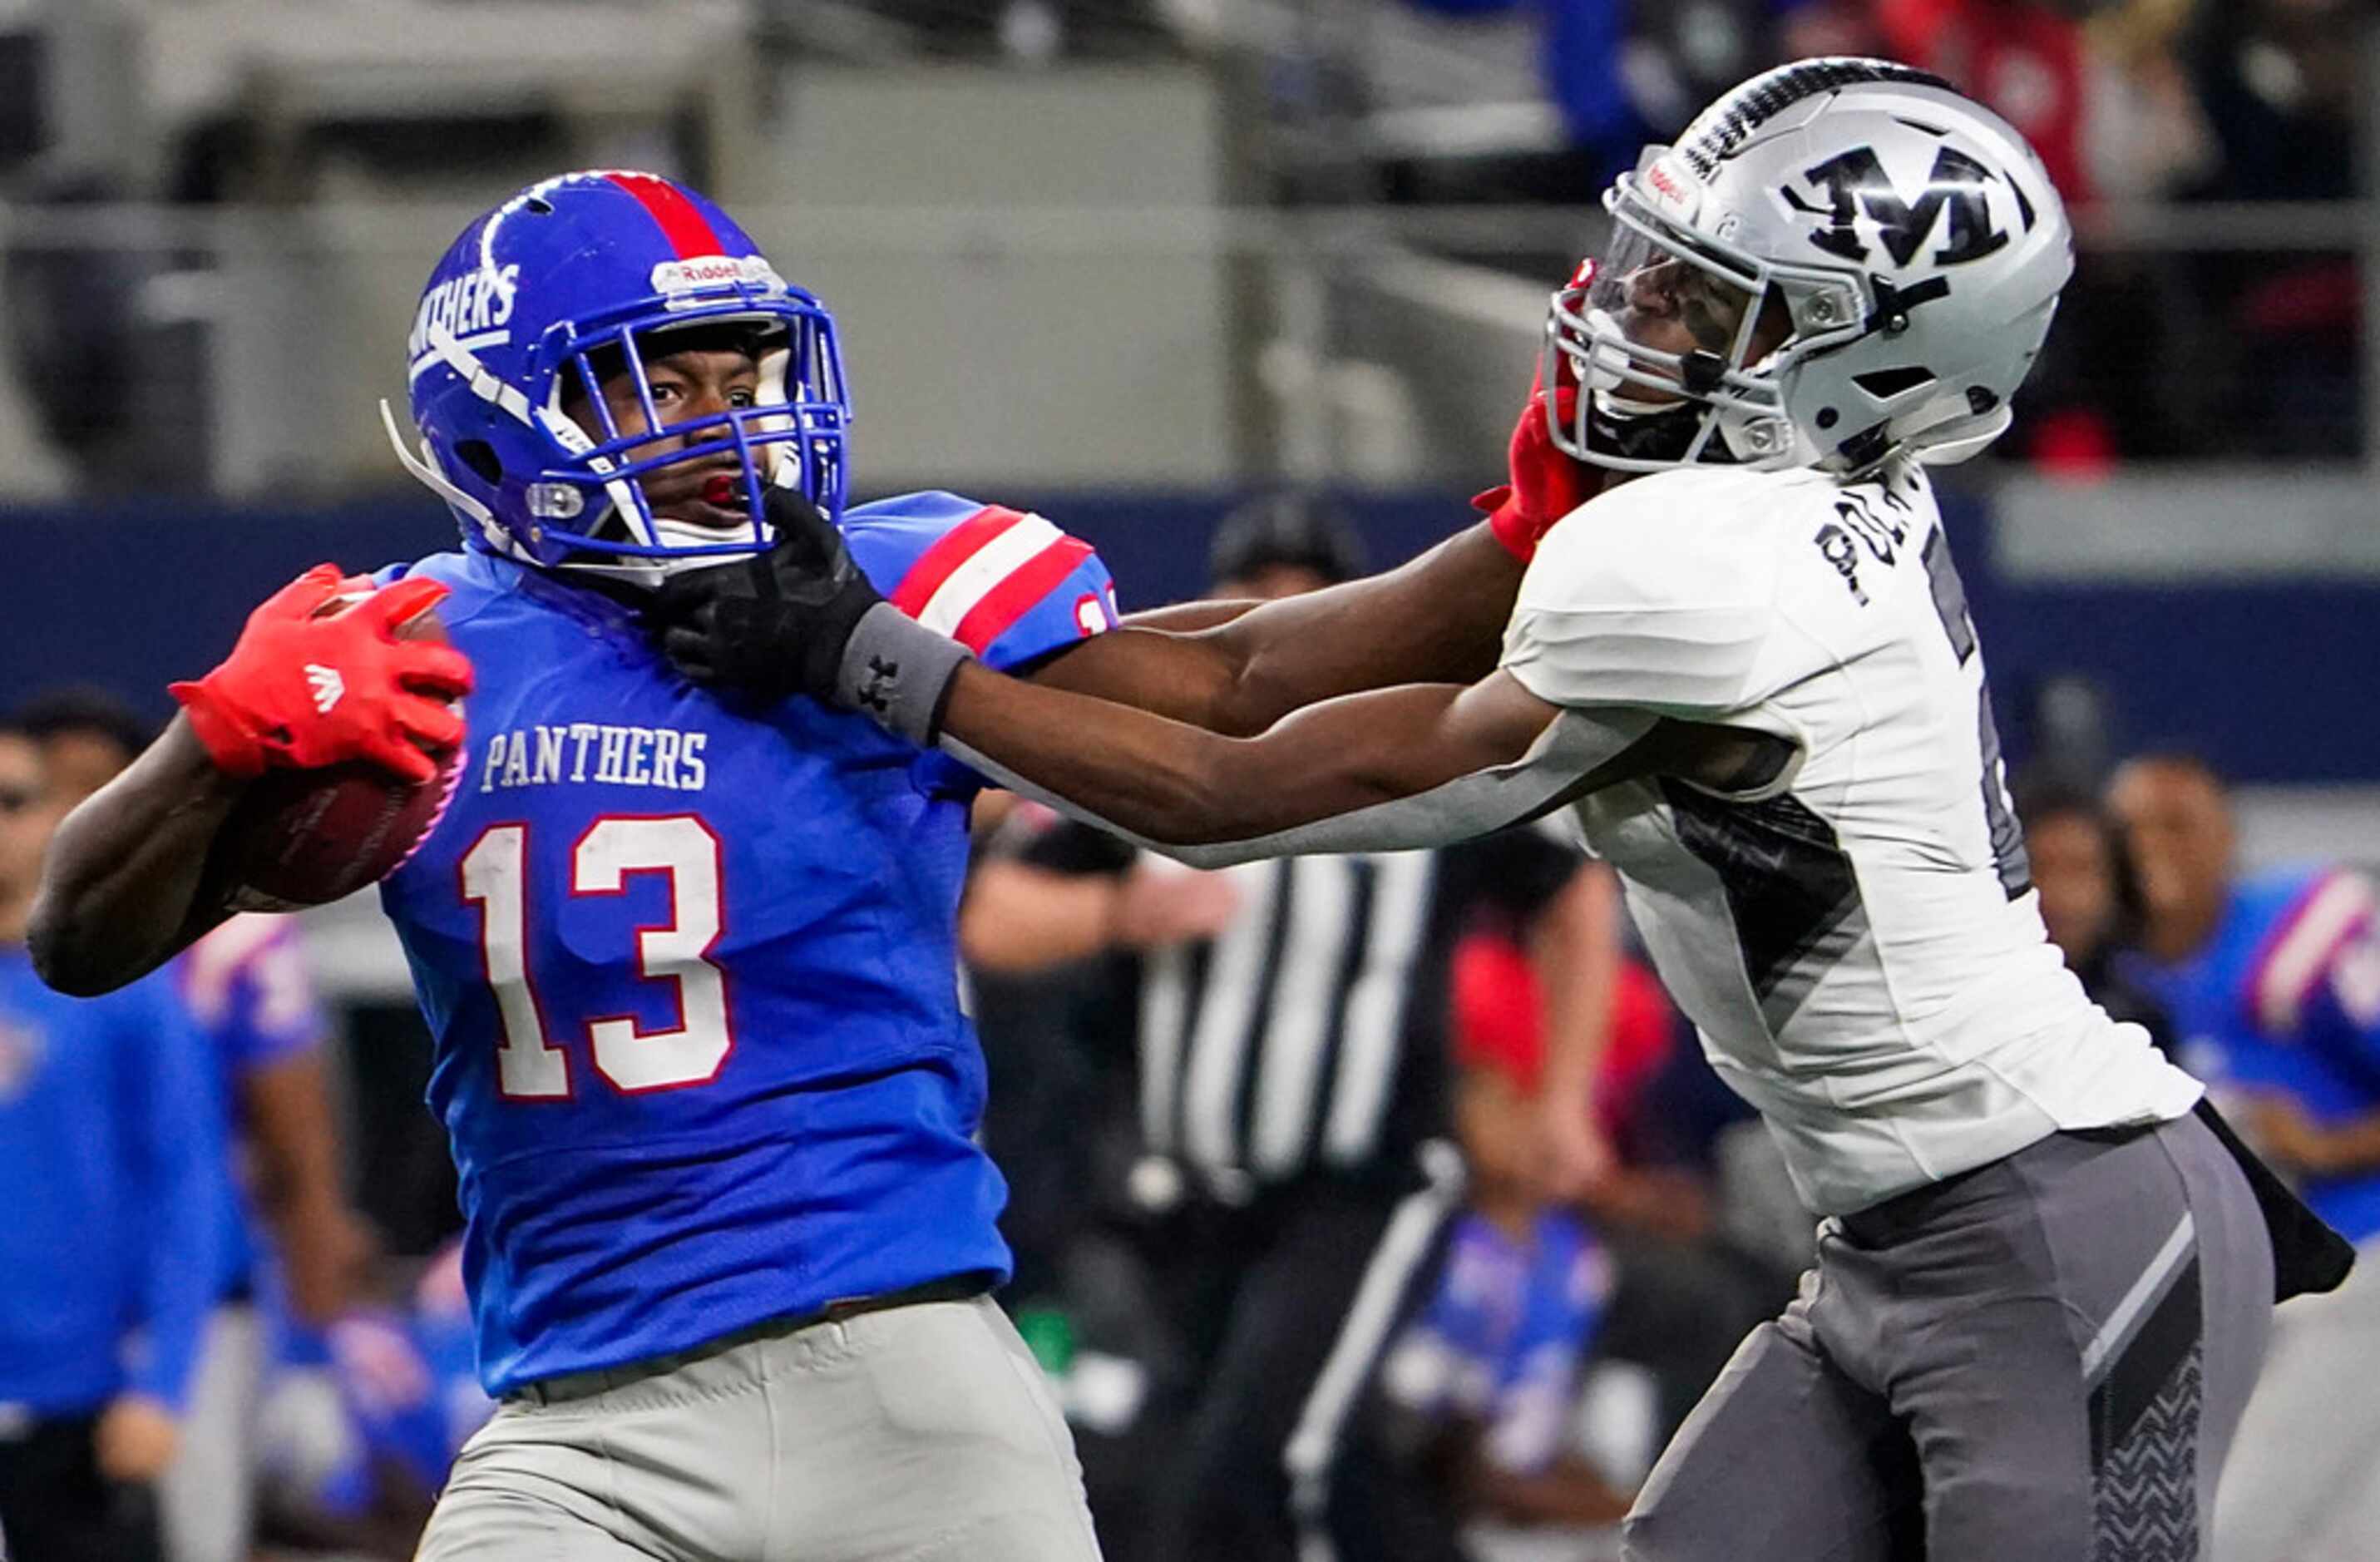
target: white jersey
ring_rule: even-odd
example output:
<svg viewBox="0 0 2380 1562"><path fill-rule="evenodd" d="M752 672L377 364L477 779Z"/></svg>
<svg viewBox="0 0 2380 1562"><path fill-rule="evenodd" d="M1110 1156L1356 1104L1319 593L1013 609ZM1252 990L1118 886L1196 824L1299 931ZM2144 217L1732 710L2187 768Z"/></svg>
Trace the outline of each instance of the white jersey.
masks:
<svg viewBox="0 0 2380 1562"><path fill-rule="evenodd" d="M2202 1087L2158 1055L2140 1027L2114 1022L2088 999L2045 935L2009 799L1974 634L1923 470L1900 463L1856 485L1817 472L1690 469L1638 479L1598 497L1549 531L1524 580L1505 642L1504 668L1541 699L1568 707L1620 707L1778 735L1799 749L1798 764L1755 793L1726 799L1673 778L1628 783L1589 795L1575 812L1590 848L1615 866L1654 961L1722 1078L1764 1113L1804 1202L1821 1214L1843 1214L2009 1154L2055 1131L2167 1120L2189 1111Z"/></svg>

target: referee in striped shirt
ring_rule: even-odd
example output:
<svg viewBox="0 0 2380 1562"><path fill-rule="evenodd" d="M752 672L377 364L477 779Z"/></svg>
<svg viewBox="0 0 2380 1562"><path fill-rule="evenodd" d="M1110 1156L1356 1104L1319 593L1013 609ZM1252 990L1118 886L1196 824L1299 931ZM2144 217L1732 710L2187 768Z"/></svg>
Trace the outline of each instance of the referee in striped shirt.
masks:
<svg viewBox="0 0 2380 1562"><path fill-rule="evenodd" d="M1595 946L1585 859L1530 828L1442 850L1255 861L1209 876L1151 859L1087 827L1060 823L978 871L961 924L966 956L980 970L1015 975L1120 951L1136 954L1118 1011L1135 1019L1141 1158L1132 1176L1134 1202L1169 1220L1160 1292L1177 1312L1196 1396L1158 1501L1150 1556L1165 1562L1292 1562L1301 1535L1338 1537L1341 1562L1372 1556L1378 1543L1347 1528L1377 1469L1349 1435L1382 1350L1415 1298L1460 1197L1460 1161L1446 1141L1448 966L1453 942L1487 918L1556 958L1538 958L1553 1024L1601 1024L1617 951ZM1312 501L1282 494L1237 511L1218 531L1211 567L1219 599L1274 598L1309 591L1363 572L1353 533Z"/></svg>

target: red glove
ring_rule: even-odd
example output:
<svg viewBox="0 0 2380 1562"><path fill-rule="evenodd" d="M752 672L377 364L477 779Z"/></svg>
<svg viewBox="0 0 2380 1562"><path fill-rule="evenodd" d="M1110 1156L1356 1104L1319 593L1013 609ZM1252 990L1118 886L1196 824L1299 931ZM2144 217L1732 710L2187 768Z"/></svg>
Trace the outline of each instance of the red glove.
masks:
<svg viewBox="0 0 2380 1562"><path fill-rule="evenodd" d="M1509 551L1524 563L1532 558L1540 540L1550 528L1599 492L1602 473L1564 455L1552 442L1540 372L1513 432L1508 453L1509 482L1473 497L1472 506L1487 515L1491 531ZM1579 389L1565 378L1557 390L1556 411L1566 425L1573 419Z"/></svg>
<svg viewBox="0 0 2380 1562"><path fill-rule="evenodd" d="M253 778L269 766L309 769L362 758L411 783L428 782L437 772L429 752L454 748L463 738L463 720L443 702L468 691L473 670L463 653L443 643L396 640L394 631L448 594L443 583L412 577L375 592L324 563L309 570L255 608L230 656L202 680L171 684L169 692L188 713L192 729L218 768L230 775ZM342 594L359 590L370 593L340 611L320 612Z"/></svg>

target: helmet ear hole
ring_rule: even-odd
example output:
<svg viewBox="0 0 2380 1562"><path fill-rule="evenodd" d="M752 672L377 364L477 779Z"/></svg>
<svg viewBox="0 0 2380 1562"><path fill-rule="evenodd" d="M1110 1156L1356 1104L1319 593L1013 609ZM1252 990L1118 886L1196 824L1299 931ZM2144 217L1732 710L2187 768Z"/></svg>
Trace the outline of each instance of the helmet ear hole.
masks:
<svg viewBox="0 0 2380 1562"><path fill-rule="evenodd" d="M467 440L458 442L455 447L456 458L483 482L492 485L500 482L503 476L502 465L492 446L485 441Z"/></svg>
<svg viewBox="0 0 2380 1562"><path fill-rule="evenodd" d="M1921 366L1903 366L1868 372L1853 376L1853 384L1877 401L1887 401L1933 382L1937 378L1931 371Z"/></svg>

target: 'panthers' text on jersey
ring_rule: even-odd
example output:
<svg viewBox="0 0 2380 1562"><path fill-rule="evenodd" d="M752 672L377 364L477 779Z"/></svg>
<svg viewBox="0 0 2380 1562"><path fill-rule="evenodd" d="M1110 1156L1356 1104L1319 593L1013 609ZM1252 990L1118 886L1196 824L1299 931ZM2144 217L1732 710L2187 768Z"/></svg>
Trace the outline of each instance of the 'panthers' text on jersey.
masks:
<svg viewBox="0 0 2380 1562"><path fill-rule="evenodd" d="M495 1394L538 1379L682 1351L759 1322L963 1275L1004 1278L1009 1256L994 1224L1005 1190L975 1140L984 1064L956 993L955 921L974 778L951 761L804 699L762 707L716 696L674 674L625 605L598 591L476 552L437 555L411 567L453 588L438 613L478 670L464 769L449 809L422 849L383 885L437 1048L428 1097L451 1136L468 1225L465 1255L483 1382ZM855 561L893 602L1004 669L1028 664L1112 622L1112 586L1092 550L1037 517L929 493L853 508L842 522Z"/></svg>
<svg viewBox="0 0 2380 1562"><path fill-rule="evenodd" d="M1576 811L1589 846L1614 864L1662 979L1698 1028L1714 1068L1766 1117L1804 1201L1822 1214L1846 1213L2005 1155L2053 1131L2170 1119L2192 1106L2200 1085L2160 1057L2139 1027L2114 1023L2088 1000L2044 934L2004 777L1974 631L1923 470L1901 462L1853 485L1819 473L1692 468L1629 482L1595 500L1551 531L1525 577L1505 646L1505 668L1542 700L1570 707L1619 706L1774 735L1793 745L1799 760L1758 790L1726 798L1669 777L1629 783L1590 795Z"/></svg>

